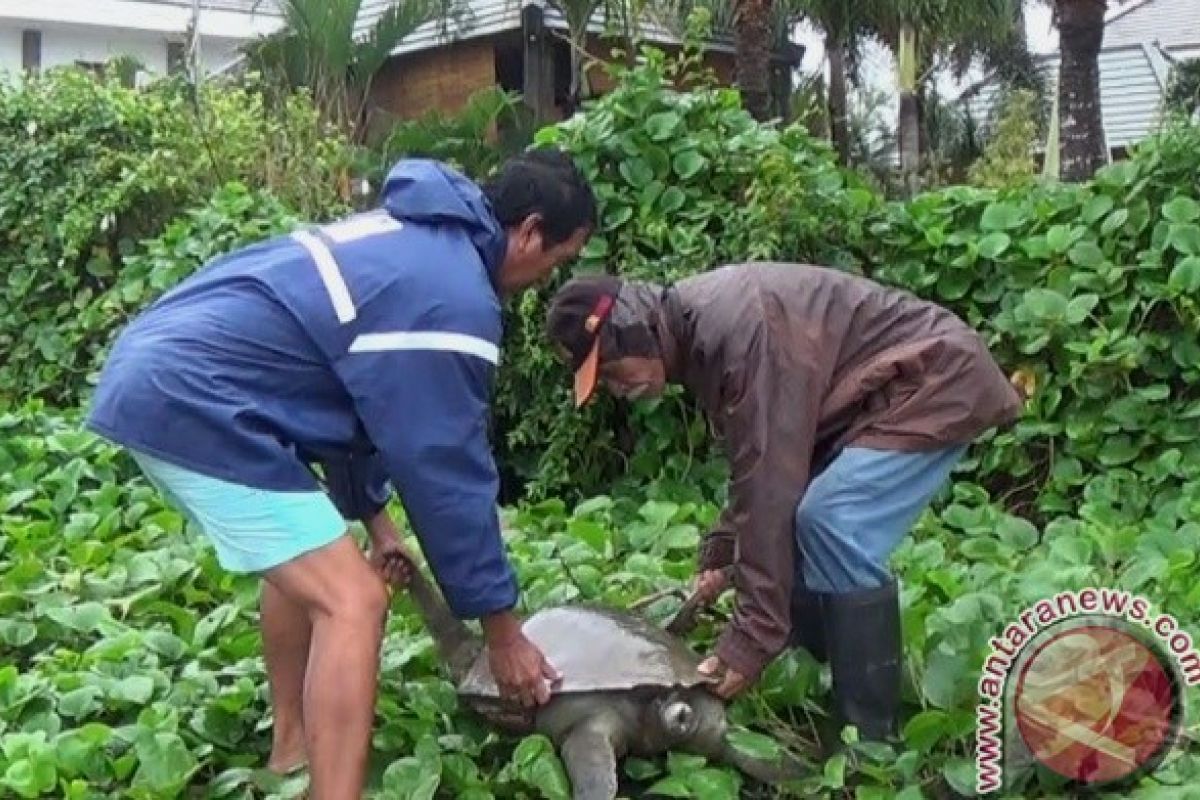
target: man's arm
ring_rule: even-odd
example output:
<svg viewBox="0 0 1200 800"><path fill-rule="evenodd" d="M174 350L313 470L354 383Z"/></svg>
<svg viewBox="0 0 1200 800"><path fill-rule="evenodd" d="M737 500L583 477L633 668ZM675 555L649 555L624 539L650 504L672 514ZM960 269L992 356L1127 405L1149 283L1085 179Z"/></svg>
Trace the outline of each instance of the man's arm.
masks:
<svg viewBox="0 0 1200 800"><path fill-rule="evenodd" d="M730 470L729 501L722 518L735 532L737 542L733 581L736 591L735 615L717 643L716 654L723 664L752 681L785 646L791 629L790 600L795 575L796 553L794 528L795 510L809 482L810 461L820 409L820 391L812 367L792 343L775 342L765 324L759 334L749 338L747 352L738 354L740 364L738 384L724 403L722 425L729 450Z"/></svg>
<svg viewBox="0 0 1200 800"><path fill-rule="evenodd" d="M335 506L345 519L359 521L366 525L386 508L391 495L391 487L386 468L378 453L353 453L343 456L326 456L319 459L324 473L326 490Z"/></svg>

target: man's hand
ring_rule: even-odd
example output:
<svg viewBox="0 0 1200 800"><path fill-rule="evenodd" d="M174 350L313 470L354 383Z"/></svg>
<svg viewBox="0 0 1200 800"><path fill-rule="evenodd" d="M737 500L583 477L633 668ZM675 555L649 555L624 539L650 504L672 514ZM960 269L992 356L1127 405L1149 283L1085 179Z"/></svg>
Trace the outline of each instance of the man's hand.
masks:
<svg viewBox="0 0 1200 800"><path fill-rule="evenodd" d="M373 567L387 583L400 587L407 586L415 561L413 555L401 542L398 530L385 509L365 523L371 542L369 561Z"/></svg>
<svg viewBox="0 0 1200 800"><path fill-rule="evenodd" d="M521 631L519 620L510 613L503 613L484 618L483 623L490 668L503 698L516 701L526 708L542 705L551 698L550 684L561 680L561 674L546 659L543 653Z"/></svg>
<svg viewBox="0 0 1200 800"><path fill-rule="evenodd" d="M697 578L694 590L706 606L711 604L729 587L728 571L720 569L702 571Z"/></svg>
<svg viewBox="0 0 1200 800"><path fill-rule="evenodd" d="M731 700L751 685L752 681L745 676L723 664L717 656L710 656L699 665L698 669L703 675L720 677L722 681L711 691L718 696L726 700Z"/></svg>

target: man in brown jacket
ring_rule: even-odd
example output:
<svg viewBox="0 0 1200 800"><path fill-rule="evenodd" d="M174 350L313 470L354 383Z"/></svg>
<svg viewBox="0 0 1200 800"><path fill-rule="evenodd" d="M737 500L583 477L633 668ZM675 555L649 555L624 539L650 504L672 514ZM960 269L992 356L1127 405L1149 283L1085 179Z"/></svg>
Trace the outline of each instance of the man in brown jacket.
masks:
<svg viewBox="0 0 1200 800"><path fill-rule="evenodd" d="M949 475L969 443L987 429L1016 421L1022 400L975 333L949 310L842 271L805 265L756 263L725 266L665 288L606 276L580 277L566 284L555 297L548 318L548 335L575 372L576 404L582 405L601 382L616 396L633 399L661 394L667 382L683 384L697 399L724 446L731 470L728 504L700 549L700 582L712 598L723 586L722 575L731 575L736 594L735 613L704 668L723 678L715 692L728 699L757 680L763 668L789 645L804 647L831 666L838 714L843 724L855 724L864 738L883 739L897 732L902 650L897 587L887 568L888 558Z"/></svg>

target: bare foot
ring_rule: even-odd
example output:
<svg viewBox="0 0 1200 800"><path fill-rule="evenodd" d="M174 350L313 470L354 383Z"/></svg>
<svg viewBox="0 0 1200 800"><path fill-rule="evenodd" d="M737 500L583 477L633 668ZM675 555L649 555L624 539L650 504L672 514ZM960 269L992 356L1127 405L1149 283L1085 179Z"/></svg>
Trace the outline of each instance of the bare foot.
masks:
<svg viewBox="0 0 1200 800"><path fill-rule="evenodd" d="M307 766L307 756L302 739L295 744L285 747L277 745L273 747L267 766L268 770L278 775L285 776L298 771Z"/></svg>

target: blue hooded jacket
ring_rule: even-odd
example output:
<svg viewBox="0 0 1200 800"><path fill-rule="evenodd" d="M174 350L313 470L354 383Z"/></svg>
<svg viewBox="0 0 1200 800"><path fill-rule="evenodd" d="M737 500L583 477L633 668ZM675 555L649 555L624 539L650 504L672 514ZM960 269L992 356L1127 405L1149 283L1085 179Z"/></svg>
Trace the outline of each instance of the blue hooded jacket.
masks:
<svg viewBox="0 0 1200 800"><path fill-rule="evenodd" d="M331 497L346 518L362 520L381 509L395 486L430 566L456 616L468 619L511 608L517 600L516 582L503 548L497 514L498 479L486 427L501 330L501 312L495 280L506 249L506 236L479 187L457 172L432 160L402 160L395 165L383 186L381 208L327 225L298 231L219 257L157 300L120 334L104 367L86 424L94 431L122 445L213 477L264 490L311 491L320 487L308 465L323 464Z"/></svg>

